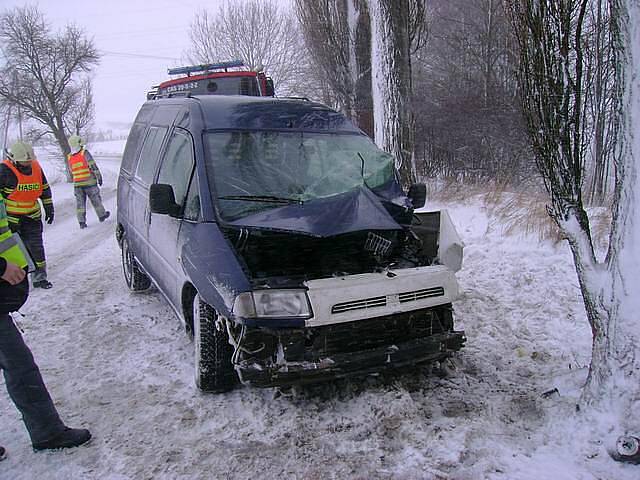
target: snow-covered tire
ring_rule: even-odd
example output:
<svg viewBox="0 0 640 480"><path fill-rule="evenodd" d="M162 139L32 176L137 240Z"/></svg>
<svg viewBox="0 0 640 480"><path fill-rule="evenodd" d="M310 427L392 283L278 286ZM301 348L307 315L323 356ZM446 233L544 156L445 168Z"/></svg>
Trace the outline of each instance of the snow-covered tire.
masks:
<svg viewBox="0 0 640 480"><path fill-rule="evenodd" d="M140 291L148 289L151 284L150 278L142 271L138 265L134 255L129 246L126 236L123 236L121 244L122 264L125 281L128 287L132 291Z"/></svg>
<svg viewBox="0 0 640 480"><path fill-rule="evenodd" d="M229 344L227 331L223 323L218 321L218 313L210 306L203 301L197 294L193 303L193 330L195 357L195 381L198 388L207 392L221 393L231 390L237 382L237 375L232 365L233 347Z"/></svg>

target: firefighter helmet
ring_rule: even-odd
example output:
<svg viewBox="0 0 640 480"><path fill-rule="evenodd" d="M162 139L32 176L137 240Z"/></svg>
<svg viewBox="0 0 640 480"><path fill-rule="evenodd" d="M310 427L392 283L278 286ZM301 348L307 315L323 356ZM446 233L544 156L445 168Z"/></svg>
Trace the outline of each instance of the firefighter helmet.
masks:
<svg viewBox="0 0 640 480"><path fill-rule="evenodd" d="M27 143L25 143L27 150L28 155L30 160L35 160L36 158L34 150L31 144Z"/></svg>
<svg viewBox="0 0 640 480"><path fill-rule="evenodd" d="M81 149L84 145L85 143L83 139L79 136L77 135L73 135L68 139L71 149L76 151Z"/></svg>
<svg viewBox="0 0 640 480"><path fill-rule="evenodd" d="M15 162L27 162L33 160L33 150L31 146L25 142L20 141L16 141L10 148L8 151L8 155L11 160Z"/></svg>

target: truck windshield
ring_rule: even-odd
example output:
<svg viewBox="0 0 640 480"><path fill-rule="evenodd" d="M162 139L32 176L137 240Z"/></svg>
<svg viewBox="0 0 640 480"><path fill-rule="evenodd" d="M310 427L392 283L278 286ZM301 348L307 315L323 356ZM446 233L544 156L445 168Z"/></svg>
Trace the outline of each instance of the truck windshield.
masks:
<svg viewBox="0 0 640 480"><path fill-rule="evenodd" d="M210 132L205 135L208 152L207 159L207 172L210 183L215 188L215 201L223 218L233 220L262 210L293 203L301 204L310 200L341 194L362 186L374 189L390 181L394 174L394 162L390 155L382 151L365 135L266 131L231 132Z"/></svg>

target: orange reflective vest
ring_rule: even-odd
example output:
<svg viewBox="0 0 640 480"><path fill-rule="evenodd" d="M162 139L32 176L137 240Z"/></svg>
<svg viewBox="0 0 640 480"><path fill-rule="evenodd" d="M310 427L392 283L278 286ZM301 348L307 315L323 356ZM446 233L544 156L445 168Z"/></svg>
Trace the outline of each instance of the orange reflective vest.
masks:
<svg viewBox="0 0 640 480"><path fill-rule="evenodd" d="M90 169L84 153L84 149L81 149L80 151L74 154L68 154L68 163L72 178L74 184L81 184L85 183L92 178L92 173Z"/></svg>
<svg viewBox="0 0 640 480"><path fill-rule="evenodd" d="M37 160L31 160L31 174L28 175L21 172L16 167L10 160L7 159L2 162L16 175L17 183L15 190L5 198L7 214L11 216L22 215L28 215L36 212L40 212L40 206L37 201L43 193L43 181L42 170Z"/></svg>

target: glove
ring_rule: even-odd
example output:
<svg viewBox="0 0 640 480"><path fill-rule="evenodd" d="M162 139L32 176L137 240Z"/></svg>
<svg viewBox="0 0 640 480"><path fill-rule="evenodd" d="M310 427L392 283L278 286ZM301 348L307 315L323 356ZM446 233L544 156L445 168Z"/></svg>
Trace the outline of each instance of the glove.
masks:
<svg viewBox="0 0 640 480"><path fill-rule="evenodd" d="M99 177L97 180L98 185L101 186L102 186L103 182L102 177Z"/></svg>
<svg viewBox="0 0 640 480"><path fill-rule="evenodd" d="M53 208L52 208L45 210L45 220L47 224L52 224L54 219L54 212Z"/></svg>

